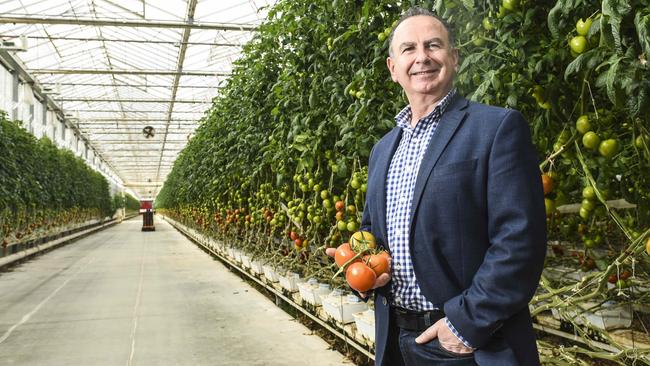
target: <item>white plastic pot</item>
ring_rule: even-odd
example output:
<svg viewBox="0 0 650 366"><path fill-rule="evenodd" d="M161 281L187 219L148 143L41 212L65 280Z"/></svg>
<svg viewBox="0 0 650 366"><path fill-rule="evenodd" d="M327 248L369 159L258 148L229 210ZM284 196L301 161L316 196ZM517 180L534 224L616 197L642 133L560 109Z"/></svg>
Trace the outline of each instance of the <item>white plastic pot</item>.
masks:
<svg viewBox="0 0 650 366"><path fill-rule="evenodd" d="M375 321L374 310L370 309L363 312L352 313L355 323L358 332L365 338L373 342L375 341Z"/></svg>
<svg viewBox="0 0 650 366"><path fill-rule="evenodd" d="M269 265L263 265L262 267L264 276L265 276L268 281L273 282L277 282L279 281L279 277L275 270Z"/></svg>
<svg viewBox="0 0 650 366"><path fill-rule="evenodd" d="M288 272L283 276L278 276L279 283L282 288L290 292L294 292L298 291L298 284L305 280L301 280L299 274L292 272Z"/></svg>
<svg viewBox="0 0 650 366"><path fill-rule="evenodd" d="M326 296L322 301L323 309L331 318L338 322L346 324L354 321L352 314L354 313L363 311L367 309L366 303L362 302L357 296L352 294L348 295L345 295L334 290L330 295Z"/></svg>

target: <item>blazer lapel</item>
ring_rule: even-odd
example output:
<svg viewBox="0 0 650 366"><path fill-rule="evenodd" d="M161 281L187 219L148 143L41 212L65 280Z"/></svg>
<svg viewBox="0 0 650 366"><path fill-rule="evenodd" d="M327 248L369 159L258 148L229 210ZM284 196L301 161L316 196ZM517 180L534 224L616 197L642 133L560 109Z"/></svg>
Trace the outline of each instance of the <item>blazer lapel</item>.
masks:
<svg viewBox="0 0 650 366"><path fill-rule="evenodd" d="M385 248L388 249L386 215L386 182L391 160L398 146L401 139L402 131L400 127L395 127L390 133L386 142L387 150L378 156L377 169L379 176L378 195L379 193L378 211L380 215L380 223L379 227L381 235L384 239Z"/></svg>
<svg viewBox="0 0 650 366"><path fill-rule="evenodd" d="M430 141L421 163L414 190L409 221L410 225L410 232L412 232L413 219L423 193L428 178L430 174L448 143L461 123L466 114L463 110L469 101L459 95L448 107L449 108L443 115Z"/></svg>

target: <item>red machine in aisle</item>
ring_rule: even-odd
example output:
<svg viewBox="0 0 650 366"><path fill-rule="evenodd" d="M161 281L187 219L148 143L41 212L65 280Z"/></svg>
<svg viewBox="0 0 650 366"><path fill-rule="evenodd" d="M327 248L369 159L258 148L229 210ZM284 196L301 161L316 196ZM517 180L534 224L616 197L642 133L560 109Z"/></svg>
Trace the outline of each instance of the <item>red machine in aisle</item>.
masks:
<svg viewBox="0 0 650 366"><path fill-rule="evenodd" d="M155 227L153 221L153 216L154 212L153 207L153 200L140 200L140 212L143 216L143 222L142 231L155 231Z"/></svg>

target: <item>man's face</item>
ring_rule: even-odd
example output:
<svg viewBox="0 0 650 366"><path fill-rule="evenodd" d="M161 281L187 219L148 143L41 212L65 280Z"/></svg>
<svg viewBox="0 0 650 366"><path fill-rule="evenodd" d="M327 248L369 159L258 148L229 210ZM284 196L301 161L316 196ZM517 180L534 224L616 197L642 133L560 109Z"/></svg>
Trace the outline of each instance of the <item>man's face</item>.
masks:
<svg viewBox="0 0 650 366"><path fill-rule="evenodd" d="M409 98L419 95L430 95L440 99L450 90L453 84L453 80L458 63L458 51L449 44L448 33L440 21L432 17L423 15L408 18L398 25L394 33L392 44L392 55L387 60L387 65L393 80L401 85Z"/></svg>

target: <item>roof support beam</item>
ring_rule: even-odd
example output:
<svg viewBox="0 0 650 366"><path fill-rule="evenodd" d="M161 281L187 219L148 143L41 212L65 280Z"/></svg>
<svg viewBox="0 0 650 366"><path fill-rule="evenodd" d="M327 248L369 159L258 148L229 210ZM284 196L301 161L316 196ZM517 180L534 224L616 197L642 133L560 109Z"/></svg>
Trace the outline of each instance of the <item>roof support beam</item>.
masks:
<svg viewBox="0 0 650 366"><path fill-rule="evenodd" d="M118 70L96 69L68 69L59 68L55 69L27 69L27 72L31 74L49 74L53 75L58 74L62 74L66 75L71 74L101 74L124 75L162 75L179 77L182 76L230 76L230 73L220 72L190 71L153 70Z"/></svg>
<svg viewBox="0 0 650 366"><path fill-rule="evenodd" d="M147 183L132 182L126 183L125 181L124 186L127 187L131 187L129 188L138 187L153 187L161 186L165 183L163 182L145 182Z"/></svg>
<svg viewBox="0 0 650 366"><path fill-rule="evenodd" d="M114 109L83 109L79 110L71 109L66 109L66 113L71 113L71 114L83 112L98 112L115 113L120 112ZM165 113L166 115L167 111L161 110L126 110L125 113ZM174 114L183 113L200 114L204 114L204 111L174 111Z"/></svg>
<svg viewBox="0 0 650 366"><path fill-rule="evenodd" d="M79 121L79 124L85 124L88 122L148 122L166 122L166 119L139 118L118 118L120 117L114 118L75 118L67 117L66 120L74 120ZM181 122L191 122L198 123L198 121L194 119L174 119L174 123Z"/></svg>
<svg viewBox="0 0 650 366"><path fill-rule="evenodd" d="M98 131L82 130L81 132L86 135L100 136L105 135L142 135L142 131ZM190 130L176 131L170 132L170 134L189 134L194 132L194 128ZM102 141L100 140L92 140L95 141Z"/></svg>
<svg viewBox="0 0 650 366"><path fill-rule="evenodd" d="M165 149L170 125L172 121L173 110L180 80L181 72L183 72L183 66L188 42L192 28L185 28L183 31L180 50L178 55L176 71L178 73L174 78L171 91L171 97L172 101L169 105L167 116L167 125L164 132L163 143L160 156L158 163L159 166L156 175L156 180L160 180L160 174L161 167L160 165L163 159L163 153ZM188 0L185 22L187 24L194 24L194 16L198 0Z"/></svg>
<svg viewBox="0 0 650 366"><path fill-rule="evenodd" d="M162 85L140 84L123 84L89 83L85 83L81 82L77 83L66 83L46 82L42 82L41 85L50 85L73 86L81 86L79 87L89 86L126 87L149 88L163 88L168 89L171 87L168 85ZM193 85L179 85L179 88L205 89L219 89L223 87L217 86Z"/></svg>
<svg viewBox="0 0 650 366"><path fill-rule="evenodd" d="M71 97L69 98L56 98L55 100L58 102L83 102L87 103L102 102L111 102L130 103L128 102L137 103L168 103L172 102L177 103L196 103L200 104L211 103L211 101L200 100L178 99L173 100L167 99L127 99L107 98L103 99L97 98L85 98Z"/></svg>
<svg viewBox="0 0 650 366"><path fill-rule="evenodd" d="M31 24L85 25L94 26L142 27L155 28L197 29L231 31L257 31L257 25L232 23L194 23L193 17L184 22L162 21L150 20L146 21L134 20L100 19L93 18L69 17L63 17L59 16L55 17L4 15L0 17L0 23Z"/></svg>
<svg viewBox="0 0 650 366"><path fill-rule="evenodd" d="M175 41L145 40L122 39L108 38L77 37L57 37L27 36L28 39L58 40L82 41L97 42L109 42L132 43L157 44L168 44L179 45L182 43ZM232 43L197 42L186 42L187 45L202 45L206 46L229 47L242 47L242 44ZM3 35L4 37L13 38L18 38L20 35Z"/></svg>
<svg viewBox="0 0 650 366"><path fill-rule="evenodd" d="M152 141L148 140L144 141L138 140L123 140L116 139L112 140L93 140L96 142L101 145L110 144L139 144L137 145L146 144L159 144L163 142L160 140L156 140ZM167 142L174 143L186 143L187 141L186 139L172 140L167 139Z"/></svg>

